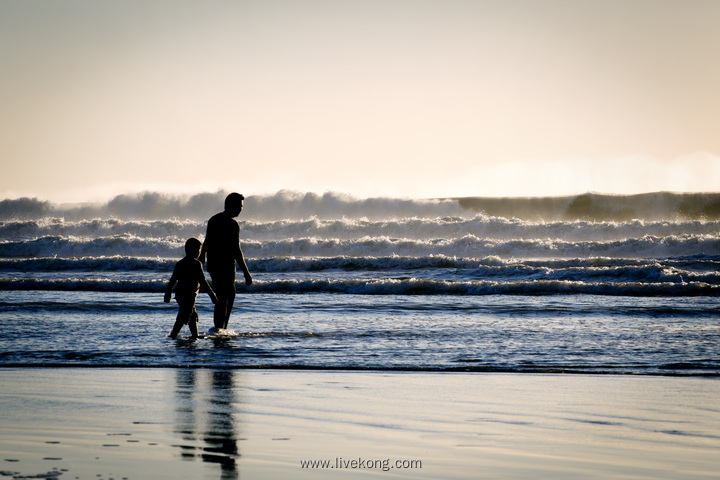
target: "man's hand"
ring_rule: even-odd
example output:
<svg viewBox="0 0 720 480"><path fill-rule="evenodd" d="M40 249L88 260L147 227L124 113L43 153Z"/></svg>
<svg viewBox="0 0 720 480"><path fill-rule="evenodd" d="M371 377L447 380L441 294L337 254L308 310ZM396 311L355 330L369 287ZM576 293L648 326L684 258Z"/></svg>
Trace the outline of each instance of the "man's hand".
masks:
<svg viewBox="0 0 720 480"><path fill-rule="evenodd" d="M171 294L173 294L169 291L167 291L164 296L164 301L165 303L169 303L171 299Z"/></svg>
<svg viewBox="0 0 720 480"><path fill-rule="evenodd" d="M245 275L245 282L246 286L251 286L253 281L252 277L249 273Z"/></svg>

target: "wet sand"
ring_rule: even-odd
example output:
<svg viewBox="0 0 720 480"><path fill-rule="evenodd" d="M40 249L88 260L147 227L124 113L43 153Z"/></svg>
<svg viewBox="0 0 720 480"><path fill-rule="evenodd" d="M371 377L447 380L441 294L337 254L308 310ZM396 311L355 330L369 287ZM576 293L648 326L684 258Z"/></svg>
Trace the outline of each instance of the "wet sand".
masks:
<svg viewBox="0 0 720 480"><path fill-rule="evenodd" d="M720 479L720 379L679 377L449 373L168 369L78 369L0 368L0 478L133 479L415 478L532 479Z"/></svg>

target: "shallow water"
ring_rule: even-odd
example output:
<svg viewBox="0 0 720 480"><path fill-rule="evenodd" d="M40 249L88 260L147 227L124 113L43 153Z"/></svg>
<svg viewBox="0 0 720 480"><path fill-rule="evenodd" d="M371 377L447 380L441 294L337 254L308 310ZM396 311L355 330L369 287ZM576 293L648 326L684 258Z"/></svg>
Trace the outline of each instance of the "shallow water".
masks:
<svg viewBox="0 0 720 480"><path fill-rule="evenodd" d="M173 304L164 304L159 294L76 292L19 292L0 292L0 321L4 329L0 354L0 364L19 366L108 366L147 367L160 366L308 368L324 369L437 370L674 374L685 375L720 375L720 299L713 297L669 298L662 297L552 296L461 296L308 294L304 295L263 294L239 295L230 326L233 336L192 340L186 327L178 340L166 338L177 310ZM206 297L199 301L200 331L205 333L212 325L212 306Z"/></svg>
<svg viewBox="0 0 720 480"><path fill-rule="evenodd" d="M161 194L117 197L105 205L70 207L30 200L0 201L0 366L178 366L406 370L447 370L698 375L720 375L720 223L714 209L720 195L585 196L553 199L439 200L355 199L340 195L303 195L281 192L273 196L249 197L241 217L241 243L255 283L248 289L238 281L238 295L230 327L236 334L223 338L172 341L166 337L176 314L176 304L162 304L163 291L188 236L203 238L207 219L222 203L222 193L176 198ZM210 328L212 312L208 296L201 292L198 304L201 332Z"/></svg>

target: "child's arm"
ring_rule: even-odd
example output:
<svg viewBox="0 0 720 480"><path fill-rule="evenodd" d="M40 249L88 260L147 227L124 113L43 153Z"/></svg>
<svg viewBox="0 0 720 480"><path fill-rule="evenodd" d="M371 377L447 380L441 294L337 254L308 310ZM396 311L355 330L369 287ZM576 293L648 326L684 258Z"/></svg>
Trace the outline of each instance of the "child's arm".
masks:
<svg viewBox="0 0 720 480"><path fill-rule="evenodd" d="M200 282L201 285L206 291L210 297L213 304L217 303L217 299L216 295L212 289L203 275L202 279Z"/></svg>
<svg viewBox="0 0 720 480"><path fill-rule="evenodd" d="M165 303L169 303L171 299L172 294L172 290L177 280L175 273L173 273L165 291L164 300Z"/></svg>
<svg viewBox="0 0 720 480"><path fill-rule="evenodd" d="M215 304L217 302L217 298L214 292L208 283L205 277L203 270L202 265L198 262L196 266L196 272L195 272L197 280L202 288L204 288L210 297L212 302Z"/></svg>

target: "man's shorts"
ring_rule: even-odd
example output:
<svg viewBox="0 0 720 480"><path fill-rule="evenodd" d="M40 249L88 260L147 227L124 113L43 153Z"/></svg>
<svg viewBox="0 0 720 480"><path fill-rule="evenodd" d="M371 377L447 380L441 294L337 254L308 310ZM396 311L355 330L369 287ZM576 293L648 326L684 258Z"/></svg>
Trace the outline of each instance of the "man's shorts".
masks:
<svg viewBox="0 0 720 480"><path fill-rule="evenodd" d="M219 271L214 270L209 272L212 282L212 287L215 293L219 297L234 297L236 292L235 280L236 270L228 271Z"/></svg>

